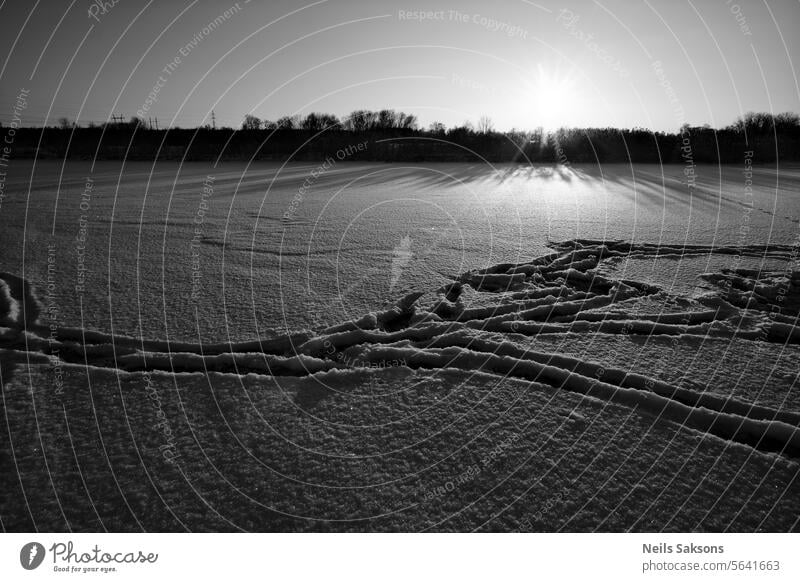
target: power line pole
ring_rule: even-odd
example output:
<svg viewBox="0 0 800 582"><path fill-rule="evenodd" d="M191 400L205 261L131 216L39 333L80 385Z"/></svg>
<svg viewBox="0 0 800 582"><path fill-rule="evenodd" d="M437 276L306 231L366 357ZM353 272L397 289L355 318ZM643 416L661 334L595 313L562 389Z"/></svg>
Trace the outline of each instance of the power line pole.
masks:
<svg viewBox="0 0 800 582"><path fill-rule="evenodd" d="M213 109L211 113L212 123L212 129L216 129L216 126L215 113Z"/></svg>

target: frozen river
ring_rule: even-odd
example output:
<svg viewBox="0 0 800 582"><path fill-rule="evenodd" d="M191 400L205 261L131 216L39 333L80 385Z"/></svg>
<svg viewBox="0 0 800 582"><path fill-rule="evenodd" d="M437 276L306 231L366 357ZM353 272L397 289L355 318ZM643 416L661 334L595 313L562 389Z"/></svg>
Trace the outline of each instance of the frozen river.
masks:
<svg viewBox="0 0 800 582"><path fill-rule="evenodd" d="M580 238L675 244L735 245L796 242L800 215L800 169L699 166L690 181L683 166L532 167L513 165L337 163L329 164L213 163L67 162L21 160L10 164L0 213L0 262L2 269L32 282L56 324L152 338L222 341L271 336L300 329L316 330L381 308L413 290L431 291L463 271L505 262L521 262L546 253L548 242Z"/></svg>
<svg viewBox="0 0 800 582"><path fill-rule="evenodd" d="M517 166L350 164L314 165L148 164L16 162L6 179L0 217L0 375L8 439L15 463L2 486L21 502L3 516L7 529L205 531L441 530L446 531L787 531L797 529L800 444L800 362L799 172L792 170L701 167L690 184L682 167L525 168Z"/></svg>

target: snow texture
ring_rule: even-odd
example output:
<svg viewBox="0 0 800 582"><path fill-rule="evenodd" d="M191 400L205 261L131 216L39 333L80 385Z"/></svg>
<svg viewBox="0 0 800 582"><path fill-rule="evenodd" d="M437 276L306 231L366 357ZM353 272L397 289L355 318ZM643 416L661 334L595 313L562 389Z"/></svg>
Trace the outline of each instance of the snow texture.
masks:
<svg viewBox="0 0 800 582"><path fill-rule="evenodd" d="M800 413L681 385L569 355L533 350L537 336L581 334L659 337L721 341L741 340L772 344L800 343L800 272L796 271L796 252L788 245L752 245L741 247L673 246L611 241L573 240L551 245L555 251L522 264L506 263L464 273L437 290L411 292L388 308L325 329L318 333L300 332L273 339L204 344L130 337L67 327L52 328L41 321L42 305L30 283L10 273L0 273L0 347L13 353L129 372L260 374L276 377L323 376L328 378L358 374L362 368L387 367L434 371L455 370L466 374L490 374L530 382L531 389L553 389L569 391L732 442L800 458ZM662 260L718 255L767 258L786 263L786 270L728 269L698 274L713 290L697 297L675 297L648 281L618 279L602 268L606 262L633 257L656 257ZM410 259L410 240L402 240L393 263L393 280L398 279ZM653 296L682 308L670 311L644 311Z"/></svg>

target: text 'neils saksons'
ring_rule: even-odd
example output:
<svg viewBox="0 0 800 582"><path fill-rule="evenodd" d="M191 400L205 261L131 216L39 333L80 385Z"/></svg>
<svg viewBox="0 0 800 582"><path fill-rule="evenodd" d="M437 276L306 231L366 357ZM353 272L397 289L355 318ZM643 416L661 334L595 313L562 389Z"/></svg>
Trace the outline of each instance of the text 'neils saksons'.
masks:
<svg viewBox="0 0 800 582"><path fill-rule="evenodd" d="M724 554L724 547L721 545L713 545L677 544L673 545L665 543L657 544L643 544L643 553L676 553L680 554L697 553L711 553Z"/></svg>

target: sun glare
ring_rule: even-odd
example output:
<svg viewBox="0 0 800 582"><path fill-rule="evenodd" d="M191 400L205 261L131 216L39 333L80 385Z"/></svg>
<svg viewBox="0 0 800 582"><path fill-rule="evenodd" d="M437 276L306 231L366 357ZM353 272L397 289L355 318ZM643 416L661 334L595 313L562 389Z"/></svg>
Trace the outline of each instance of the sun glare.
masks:
<svg viewBox="0 0 800 582"><path fill-rule="evenodd" d="M575 83L571 76L548 72L540 65L537 70L537 75L532 87L533 97L533 106L532 117L536 120L536 124L550 130L569 125L576 115L577 102Z"/></svg>

